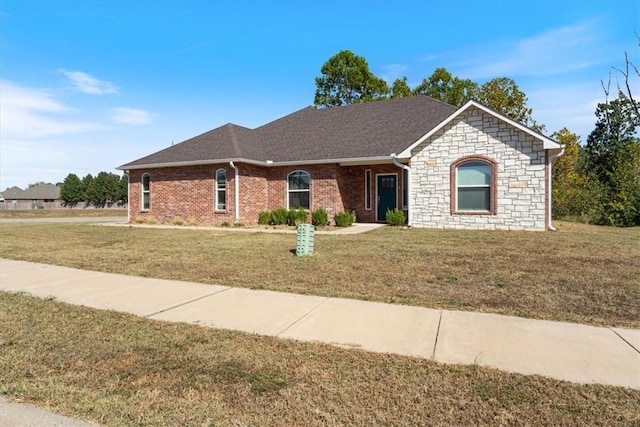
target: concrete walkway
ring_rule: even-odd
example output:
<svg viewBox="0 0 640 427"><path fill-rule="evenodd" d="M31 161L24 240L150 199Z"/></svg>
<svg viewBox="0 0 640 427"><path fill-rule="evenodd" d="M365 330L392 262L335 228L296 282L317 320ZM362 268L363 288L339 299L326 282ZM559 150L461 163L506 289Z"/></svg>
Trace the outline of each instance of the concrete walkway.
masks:
<svg viewBox="0 0 640 427"><path fill-rule="evenodd" d="M28 262L0 259L0 291L26 292L39 297L54 297L58 300L90 307L131 313L147 318L166 321L183 322L298 340L323 342L343 347L426 358L444 363L481 365L524 374L535 374L578 383L596 383L640 389L640 329L606 328L567 323L526 319L485 313L461 312L344 299L302 295L110 274Z"/></svg>
<svg viewBox="0 0 640 427"><path fill-rule="evenodd" d="M125 221L118 221L112 222L106 221L102 224L96 224L99 225L120 227L141 228L172 229L189 230L205 230L227 232L256 233L297 234L296 228L279 228L271 226L226 227L204 226L175 225L159 224L131 224ZM360 234L382 227L386 226L386 224L380 223L355 223L349 227L337 227L332 229L320 230L316 230L314 234L325 235L345 235Z"/></svg>

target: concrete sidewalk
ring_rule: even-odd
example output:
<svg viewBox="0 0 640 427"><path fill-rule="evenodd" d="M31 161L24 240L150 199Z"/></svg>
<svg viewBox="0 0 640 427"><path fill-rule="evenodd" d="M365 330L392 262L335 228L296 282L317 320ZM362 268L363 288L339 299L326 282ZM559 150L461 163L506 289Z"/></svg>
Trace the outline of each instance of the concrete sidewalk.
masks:
<svg viewBox="0 0 640 427"><path fill-rule="evenodd" d="M23 291L39 297L52 296L61 301L97 308L127 312L151 319L186 322L304 341L317 341L350 348L420 357L444 363L475 364L523 374L535 374L578 383L596 383L640 389L640 329L605 328L567 323L526 319L485 313L459 312L343 299L301 295L109 274L27 262L0 259L0 291Z"/></svg>

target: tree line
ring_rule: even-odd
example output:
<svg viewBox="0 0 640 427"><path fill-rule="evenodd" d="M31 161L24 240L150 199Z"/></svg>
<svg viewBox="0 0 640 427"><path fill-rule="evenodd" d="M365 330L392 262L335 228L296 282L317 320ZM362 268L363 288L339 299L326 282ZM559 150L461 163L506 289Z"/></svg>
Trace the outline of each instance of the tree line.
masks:
<svg viewBox="0 0 640 427"><path fill-rule="evenodd" d="M625 51L626 68L611 68L623 76L625 84L617 87L616 98L609 100L611 75L609 85L601 84L606 95L605 102L598 104L595 113L597 121L585 144L581 143L579 137L565 127L550 135L565 146L565 153L555 162L552 175L553 217L603 225L626 226L640 225L640 140L637 129L640 124L639 104L632 96L630 80L640 76L638 69L629 59ZM474 100L538 132L546 132L545 126L533 119L532 109L527 106L528 99L513 79L505 77L495 78L481 85L471 80L454 76L444 68L436 68L433 73L414 88L410 88L405 77L397 79L389 86L385 80L374 75L369 69L366 59L344 49L327 60L321 69L321 76L316 78L315 106L321 108L326 108L392 98L425 95L459 107L470 100Z"/></svg>
<svg viewBox="0 0 640 427"><path fill-rule="evenodd" d="M81 203L98 207L103 207L115 205L122 205L128 203L128 175L124 174L121 178L118 174L108 173L103 171L97 174L96 178L89 174L80 179L76 174L70 173L59 186L60 188L60 197L67 206L75 206Z"/></svg>

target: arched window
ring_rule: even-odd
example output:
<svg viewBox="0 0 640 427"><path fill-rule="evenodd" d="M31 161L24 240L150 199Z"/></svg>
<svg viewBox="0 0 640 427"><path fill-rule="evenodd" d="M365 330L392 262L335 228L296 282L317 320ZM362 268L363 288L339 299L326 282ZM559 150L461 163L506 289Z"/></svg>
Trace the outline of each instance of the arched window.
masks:
<svg viewBox="0 0 640 427"><path fill-rule="evenodd" d="M302 208L308 210L310 209L310 174L304 171L292 171L287 177L288 189L288 209L297 209Z"/></svg>
<svg viewBox="0 0 640 427"><path fill-rule="evenodd" d="M150 176L146 173L141 176L141 204L142 210L150 210Z"/></svg>
<svg viewBox="0 0 640 427"><path fill-rule="evenodd" d="M483 156L473 156L475 157L464 158L459 160L452 165L451 177L452 181L452 213L465 214L497 214L496 193L496 165L494 161Z"/></svg>
<svg viewBox="0 0 640 427"><path fill-rule="evenodd" d="M226 169L217 169L215 175L215 199L214 203L215 207L215 210L222 211L226 210Z"/></svg>

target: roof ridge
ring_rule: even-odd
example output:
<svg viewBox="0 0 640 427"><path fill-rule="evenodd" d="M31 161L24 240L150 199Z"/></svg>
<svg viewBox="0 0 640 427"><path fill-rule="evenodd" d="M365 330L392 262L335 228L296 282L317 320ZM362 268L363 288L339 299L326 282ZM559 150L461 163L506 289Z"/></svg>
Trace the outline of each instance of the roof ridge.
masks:
<svg viewBox="0 0 640 427"><path fill-rule="evenodd" d="M235 130L235 126L233 123L229 123L225 126L227 127L231 137L231 141L234 154L237 156L241 156L241 151L240 146Z"/></svg>

